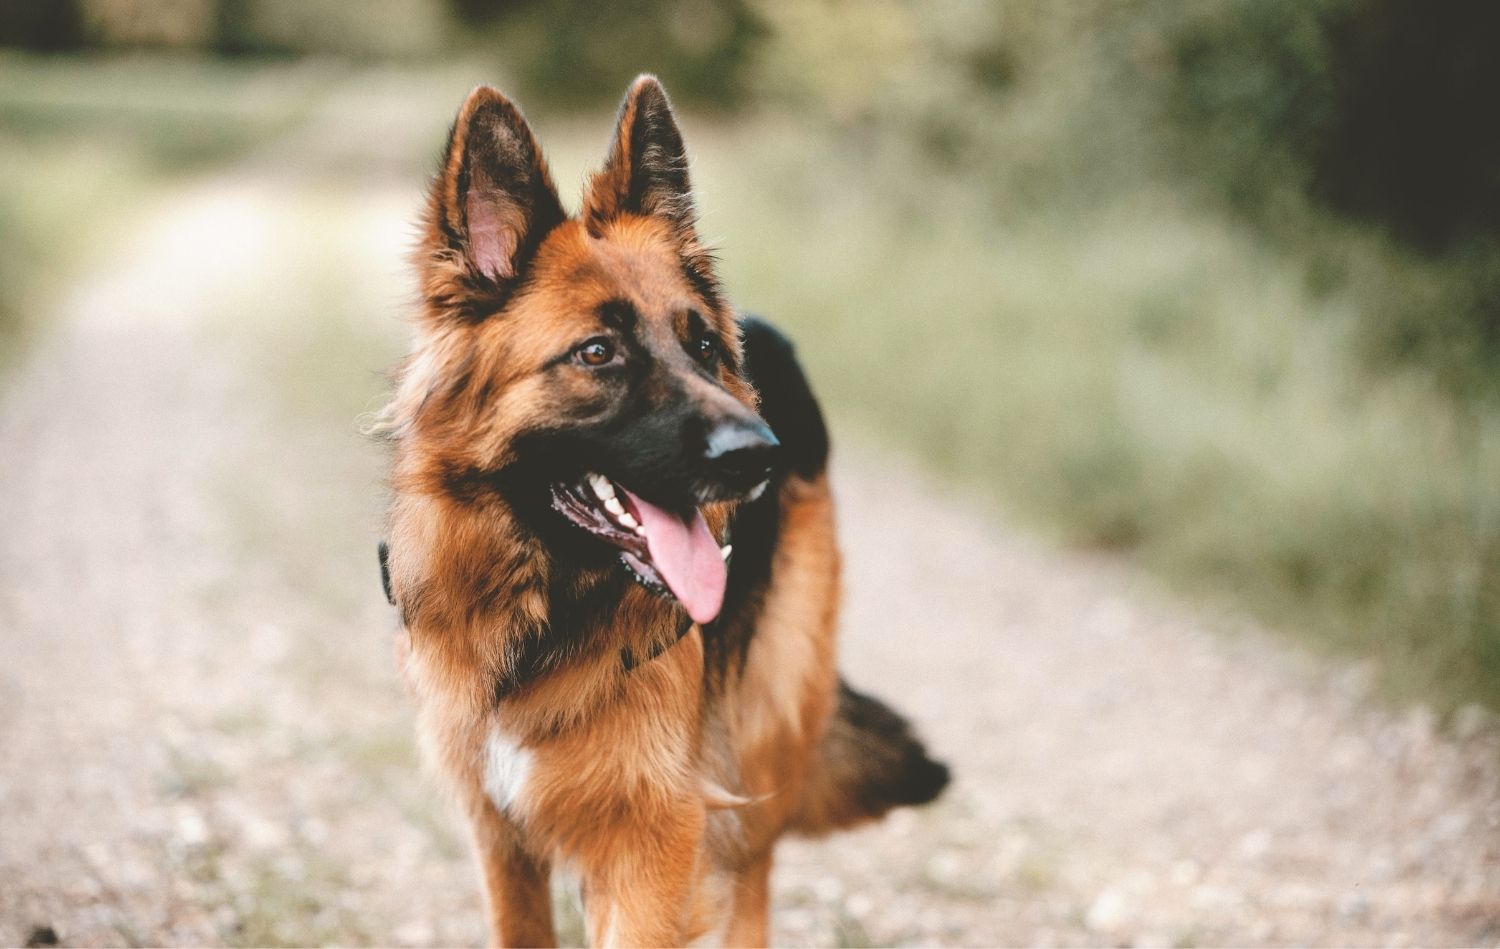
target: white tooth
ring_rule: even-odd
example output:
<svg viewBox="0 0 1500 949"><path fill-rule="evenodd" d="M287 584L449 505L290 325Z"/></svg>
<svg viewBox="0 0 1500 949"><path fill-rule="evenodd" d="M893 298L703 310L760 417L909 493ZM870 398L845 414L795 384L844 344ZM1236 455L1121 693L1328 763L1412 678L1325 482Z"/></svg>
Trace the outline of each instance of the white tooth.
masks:
<svg viewBox="0 0 1500 949"><path fill-rule="evenodd" d="M628 511L617 515L617 522L626 528L635 529L640 526L633 516Z"/></svg>
<svg viewBox="0 0 1500 949"><path fill-rule="evenodd" d="M759 499L765 491L769 483L769 478L752 488L748 495L748 501L752 502Z"/></svg>
<svg viewBox="0 0 1500 949"><path fill-rule="evenodd" d="M731 554L733 545L727 544L721 548L721 555L726 562Z"/></svg>
<svg viewBox="0 0 1500 949"><path fill-rule="evenodd" d="M647 533L645 527L639 525L634 528L636 534L642 537L645 537Z"/></svg>
<svg viewBox="0 0 1500 949"><path fill-rule="evenodd" d="M608 497L603 499L603 505L606 510L618 517L626 512L622 504L616 497Z"/></svg>
<svg viewBox="0 0 1500 949"><path fill-rule="evenodd" d="M599 499L606 501L615 497L616 493L614 488L610 481L602 475L594 474L589 474L589 480L594 492Z"/></svg>

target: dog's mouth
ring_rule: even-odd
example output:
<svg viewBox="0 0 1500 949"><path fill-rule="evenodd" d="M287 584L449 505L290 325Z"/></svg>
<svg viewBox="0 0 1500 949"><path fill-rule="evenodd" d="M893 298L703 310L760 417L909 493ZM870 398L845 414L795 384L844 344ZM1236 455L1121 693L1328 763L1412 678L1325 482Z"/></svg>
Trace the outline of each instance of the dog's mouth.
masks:
<svg viewBox="0 0 1500 949"><path fill-rule="evenodd" d="M589 473L576 483L555 483L552 487L552 506L572 522L619 549L620 560L638 582L658 594L675 596L696 623L710 623L721 611L727 580L728 544L720 548L699 508L684 516L649 502L601 474Z"/></svg>

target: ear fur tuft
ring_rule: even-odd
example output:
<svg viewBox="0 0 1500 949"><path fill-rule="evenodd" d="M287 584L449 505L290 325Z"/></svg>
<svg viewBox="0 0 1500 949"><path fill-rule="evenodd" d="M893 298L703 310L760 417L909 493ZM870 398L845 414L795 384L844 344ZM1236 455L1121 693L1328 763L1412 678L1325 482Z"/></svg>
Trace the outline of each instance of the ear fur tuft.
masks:
<svg viewBox="0 0 1500 949"><path fill-rule="evenodd" d="M643 74L632 83L620 107L614 138L604 167L591 177L583 205L583 217L590 231L597 234L602 225L624 214L665 217L684 237L691 233L695 221L686 150L666 92L655 76Z"/></svg>
<svg viewBox="0 0 1500 949"><path fill-rule="evenodd" d="M496 89L482 85L471 92L458 113L449 138L442 167L432 189L429 211L430 229L421 262L428 298L438 305L481 311L511 288L538 244L565 216L540 148L518 107Z"/></svg>

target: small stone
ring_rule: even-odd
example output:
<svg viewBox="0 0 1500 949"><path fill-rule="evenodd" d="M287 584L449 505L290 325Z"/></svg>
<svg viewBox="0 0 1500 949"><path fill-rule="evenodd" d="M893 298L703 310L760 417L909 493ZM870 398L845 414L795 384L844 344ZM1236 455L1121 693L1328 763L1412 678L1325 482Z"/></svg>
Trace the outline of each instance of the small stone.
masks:
<svg viewBox="0 0 1500 949"><path fill-rule="evenodd" d="M1339 897L1337 903L1337 910L1342 916L1354 920L1361 920L1368 914L1370 907L1370 902L1364 894L1357 892L1348 892Z"/></svg>
<svg viewBox="0 0 1500 949"><path fill-rule="evenodd" d="M1169 871L1169 879L1172 884L1179 887L1189 887L1197 883L1202 878L1202 867L1197 861L1190 859L1183 859L1174 862Z"/></svg>
<svg viewBox="0 0 1500 949"><path fill-rule="evenodd" d="M951 850L942 850L937 853L929 860L927 868L929 874L934 881L943 884L952 884L959 881L963 875L963 860L959 854Z"/></svg>
<svg viewBox="0 0 1500 949"><path fill-rule="evenodd" d="M177 809L174 822L174 831L177 841L188 848L200 847L207 842L209 834L207 825L201 813L195 808L189 805L183 805Z"/></svg>
<svg viewBox="0 0 1500 949"><path fill-rule="evenodd" d="M393 941L398 944L407 946L416 945L429 945L435 941L436 933L430 922L423 920L411 920L397 926L392 932Z"/></svg>
<svg viewBox="0 0 1500 949"><path fill-rule="evenodd" d="M1500 721L1500 717L1483 706L1476 704L1469 704L1458 709L1453 715L1451 721L1451 730L1455 737L1461 740L1472 740L1490 732L1496 731Z"/></svg>
<svg viewBox="0 0 1500 949"><path fill-rule="evenodd" d="M1400 726L1408 743L1417 746L1424 746L1431 742L1437 731L1438 718L1435 712L1424 706L1418 706L1410 710L1401 722Z"/></svg>
<svg viewBox="0 0 1500 949"><path fill-rule="evenodd" d="M1432 822L1430 833L1439 841L1452 841L1457 840L1465 836L1470 828L1472 820L1469 814L1461 812L1446 813Z"/></svg>
<svg viewBox="0 0 1500 949"><path fill-rule="evenodd" d="M1242 898L1234 891L1224 887L1207 884L1200 884L1192 889L1189 898L1190 904L1195 911L1213 913L1227 911L1240 905Z"/></svg>
<svg viewBox="0 0 1500 949"><path fill-rule="evenodd" d="M1132 915L1132 909L1124 893L1117 888L1112 887L1104 890L1096 897L1085 914L1085 925L1090 931L1098 933L1117 933Z"/></svg>
<svg viewBox="0 0 1500 949"><path fill-rule="evenodd" d="M108 847L97 841L86 844L82 849L85 857L95 870L101 873L108 873L116 862Z"/></svg>
<svg viewBox="0 0 1500 949"><path fill-rule="evenodd" d="M862 919L870 914L874 908L874 900L868 893L857 893L850 896L846 903L845 909L848 914L857 919Z"/></svg>
<svg viewBox="0 0 1500 949"><path fill-rule="evenodd" d="M1241 837L1236 846L1236 853L1242 859L1249 861L1258 861L1269 853L1272 843L1272 834L1267 830L1262 828L1247 833Z"/></svg>
<svg viewBox="0 0 1500 949"><path fill-rule="evenodd" d="M828 875L815 881L812 888L817 900L823 903L832 903L841 899L844 891L841 881Z"/></svg>

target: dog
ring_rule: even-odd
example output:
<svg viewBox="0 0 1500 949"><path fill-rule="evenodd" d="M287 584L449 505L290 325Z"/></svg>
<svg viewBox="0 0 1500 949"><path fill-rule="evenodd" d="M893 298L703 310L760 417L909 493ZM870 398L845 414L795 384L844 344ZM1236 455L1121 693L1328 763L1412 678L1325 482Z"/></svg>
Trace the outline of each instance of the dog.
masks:
<svg viewBox="0 0 1500 949"><path fill-rule="evenodd" d="M683 138L663 86L647 74L628 88L604 166L590 177L579 214L565 213L537 142L518 108L497 90L481 85L462 103L432 187L415 256L421 299L413 351L399 369L384 428L392 444L391 501L381 567L404 633L397 659L416 702L422 747L467 814L482 875L492 942L504 945L554 945L549 880L553 867L577 875L593 946L675 946L717 932L728 945L766 945L773 847L782 834L820 835L935 799L950 779L898 713L840 682L835 656L839 577L825 422L789 342L768 323L732 311L697 232Z"/></svg>

